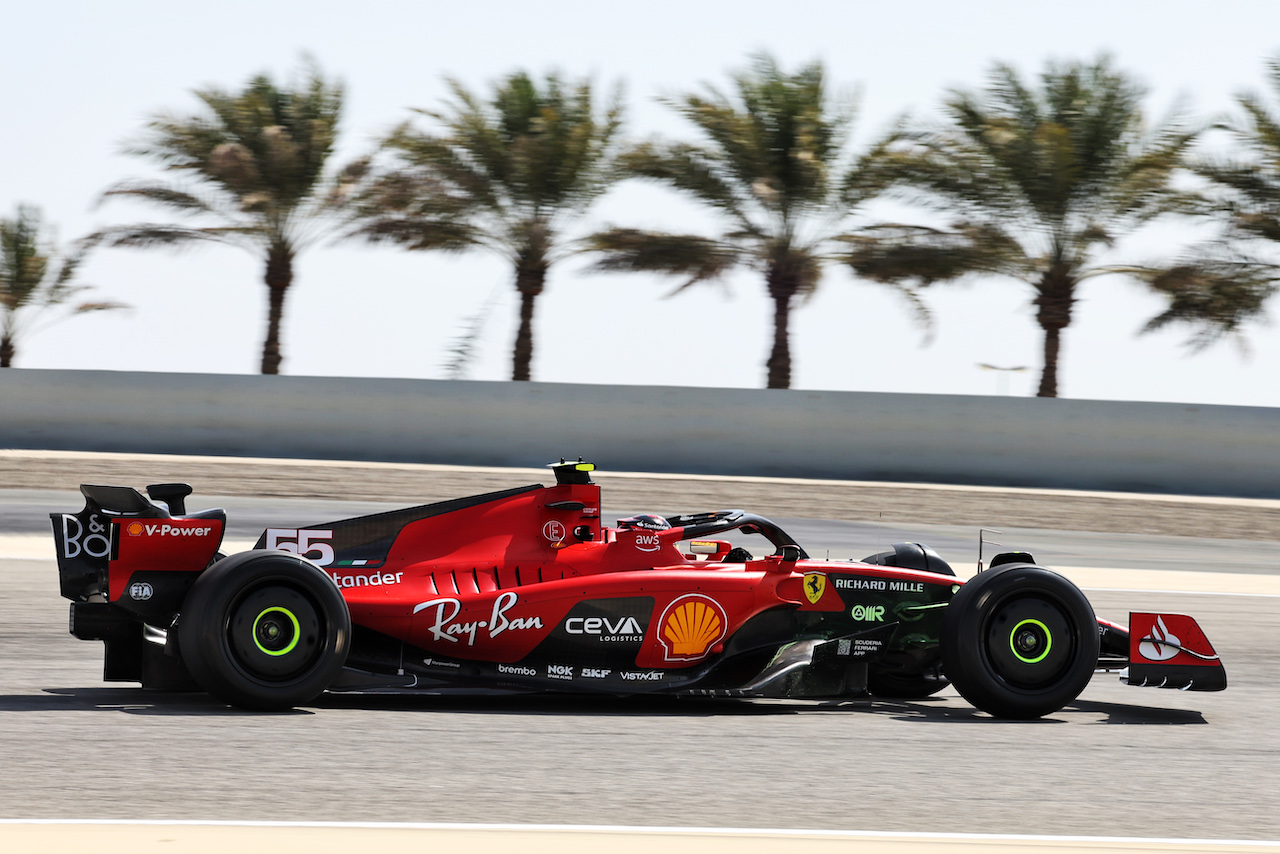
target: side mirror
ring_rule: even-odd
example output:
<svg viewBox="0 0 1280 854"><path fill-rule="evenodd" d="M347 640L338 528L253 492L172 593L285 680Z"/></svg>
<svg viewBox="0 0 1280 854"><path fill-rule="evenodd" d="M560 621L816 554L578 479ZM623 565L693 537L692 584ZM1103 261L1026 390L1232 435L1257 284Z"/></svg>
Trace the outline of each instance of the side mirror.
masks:
<svg viewBox="0 0 1280 854"><path fill-rule="evenodd" d="M689 546L689 550L691 554L698 555L708 555L720 557L728 553L731 547L729 541L717 540L691 540Z"/></svg>

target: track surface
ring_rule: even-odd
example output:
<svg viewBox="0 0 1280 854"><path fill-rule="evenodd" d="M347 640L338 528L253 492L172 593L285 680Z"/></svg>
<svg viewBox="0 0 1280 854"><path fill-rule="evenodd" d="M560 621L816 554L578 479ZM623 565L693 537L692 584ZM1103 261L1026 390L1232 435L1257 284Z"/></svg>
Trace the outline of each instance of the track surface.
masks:
<svg viewBox="0 0 1280 854"><path fill-rule="evenodd" d="M1099 675L1076 703L1040 723L1006 723L975 712L950 689L924 702L857 701L841 704L548 698L475 700L334 697L292 714L264 715L231 710L199 695L157 695L101 683L101 649L66 635L66 603L57 596L55 564L47 559L0 559L0 732L0 816L226 820L317 820L812 828L816 829L1250 839L1280 839L1275 793L1280 787L1280 736L1273 722L1280 699L1280 663L1275 654L1280 598L1091 590L1098 614L1121 619L1130 608L1194 613L1226 663L1232 687L1220 695L1134 689ZM1075 565L1216 569L1261 575L1278 573L1275 542L1256 542L1233 552L1230 543L1119 534L1103 539L1042 532L1059 543L1037 558L1052 565L1076 541ZM803 521L792 532L839 557L862 557L909 529L947 537L933 525L857 528ZM0 533L31 532L48 505L67 496L23 491L4 494ZM972 538L955 529L955 543L937 543L948 560L973 559ZM287 506L293 521L320 521L339 506ZM668 506L630 505L636 509L697 509L672 500ZM853 546L864 534L881 540Z"/></svg>

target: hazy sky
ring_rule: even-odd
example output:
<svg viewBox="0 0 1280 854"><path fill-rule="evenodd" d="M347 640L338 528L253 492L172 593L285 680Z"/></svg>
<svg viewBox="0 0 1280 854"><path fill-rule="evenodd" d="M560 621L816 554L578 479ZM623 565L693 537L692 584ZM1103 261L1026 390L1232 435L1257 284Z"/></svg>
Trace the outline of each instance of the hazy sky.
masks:
<svg viewBox="0 0 1280 854"><path fill-rule="evenodd" d="M854 145L863 146L901 112L931 116L947 87L981 87L993 60L1009 62L1031 77L1050 59L1092 59L1104 50L1150 87L1150 113L1163 114L1181 94L1198 114L1230 110L1235 92L1264 88L1264 59L1280 52L1280 5L1272 0L1241 2L940 2L576 2L223 2L212 4L115 1L10 4L0 65L0 212L9 217L20 200L38 204L67 241L109 223L149 220L157 213L119 200L95 209L97 194L119 179L155 175L149 164L120 152L156 110L195 111L192 88L212 84L235 89L260 70L288 78L308 51L349 89L338 163L364 153L412 107L437 107L448 74L477 89L515 68L625 82L632 136L689 134L653 97L710 83L721 87L753 51L771 51L787 69L820 57L838 89L862 95ZM316 247L299 258L283 331L284 374L444 378L448 347L492 295L498 298L469 377L480 380L507 379L518 304L505 261L481 255L443 256L348 244ZM926 347L900 296L831 267L817 295L792 315L794 388L973 394L1034 394L1042 346L1025 284L995 280L931 288L925 295L935 317L934 341ZM715 286L664 299L674 282L642 276L589 274L573 258L553 269L536 318L534 378L543 381L762 387L772 318L760 274L743 271ZM132 311L73 318L20 342L18 367L256 373L267 310L260 260L241 250L210 246L182 252L107 250L95 254L81 276L104 296L133 304ZM1087 282L1063 346L1059 390L1064 397L1280 406L1280 335L1275 325L1251 325L1248 356L1226 341L1201 354L1188 354L1183 329L1135 336L1162 303L1125 279L1105 277ZM710 228L705 214L657 186L625 185L605 197L583 224ZM1138 243L1130 260L1154 258L1173 241L1167 232ZM1032 369L1003 377L977 368L979 363Z"/></svg>

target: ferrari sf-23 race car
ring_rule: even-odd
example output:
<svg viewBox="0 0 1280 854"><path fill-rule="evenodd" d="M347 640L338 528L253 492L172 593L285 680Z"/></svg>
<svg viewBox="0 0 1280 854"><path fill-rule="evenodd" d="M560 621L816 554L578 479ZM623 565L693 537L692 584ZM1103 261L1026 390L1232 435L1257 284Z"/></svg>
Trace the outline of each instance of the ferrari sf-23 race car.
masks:
<svg viewBox="0 0 1280 854"><path fill-rule="evenodd" d="M1213 691L1226 688L1226 673L1208 640L1191 616L1131 612L1128 627L1098 618L1077 586L1020 552L996 555L985 570L965 582L929 547L904 543L860 561L815 560L773 521L738 509L673 516L640 515L602 525L600 487L591 480L591 463L554 464L555 486L532 485L323 524L264 530L252 551L222 555L225 511L185 512L188 484L152 484L145 495L130 487L82 485L86 506L76 514L52 514L62 595L71 600L70 632L80 639L105 641L104 679L170 690L199 688L235 706L273 711L307 703L323 692L559 692L827 699L862 697L923 699L951 683L967 701L996 717L1036 718L1074 701L1097 670L1115 671L1130 685ZM772 552L759 558L724 537L761 536Z"/></svg>

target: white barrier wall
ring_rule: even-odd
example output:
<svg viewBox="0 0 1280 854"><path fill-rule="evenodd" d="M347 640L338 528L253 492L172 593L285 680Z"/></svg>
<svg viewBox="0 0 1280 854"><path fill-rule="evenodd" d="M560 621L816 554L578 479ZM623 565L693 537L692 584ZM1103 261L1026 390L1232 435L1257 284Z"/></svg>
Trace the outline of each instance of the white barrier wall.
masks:
<svg viewBox="0 0 1280 854"><path fill-rule="evenodd" d="M560 456L582 456L606 469L1004 485L1280 497L1280 409L1024 398L671 387L5 369L0 372L0 447L351 459L535 467Z"/></svg>

